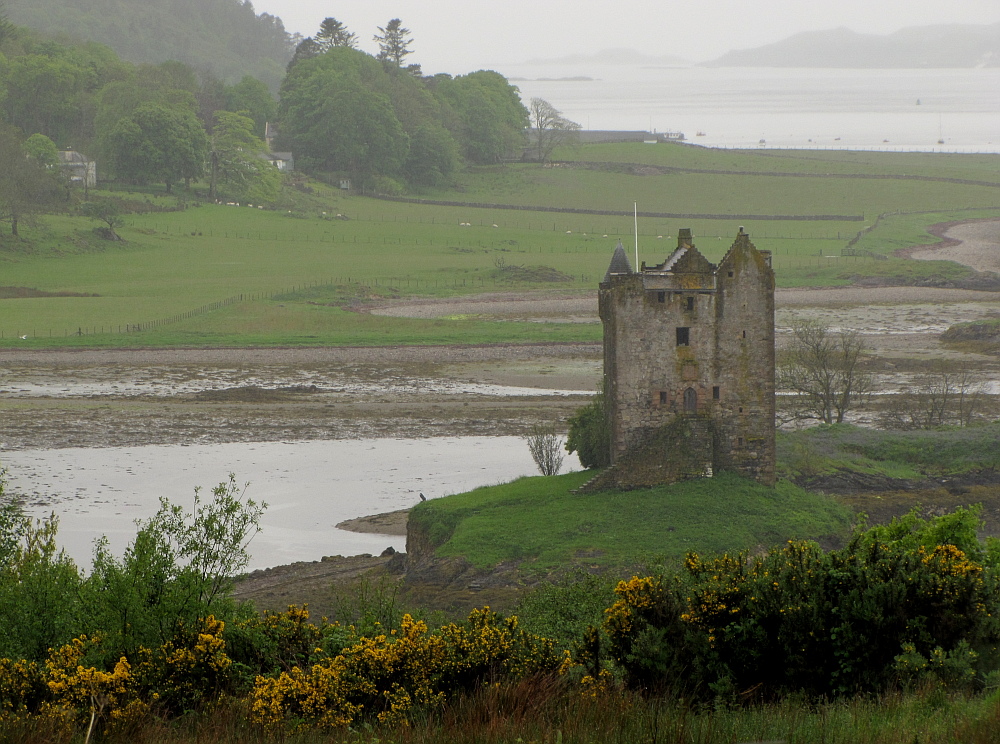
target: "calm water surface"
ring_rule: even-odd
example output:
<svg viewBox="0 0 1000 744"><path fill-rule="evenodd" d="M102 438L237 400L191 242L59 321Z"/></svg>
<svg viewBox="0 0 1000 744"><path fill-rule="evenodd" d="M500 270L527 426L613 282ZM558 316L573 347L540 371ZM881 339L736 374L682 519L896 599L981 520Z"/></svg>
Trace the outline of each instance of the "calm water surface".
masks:
<svg viewBox="0 0 1000 744"><path fill-rule="evenodd" d="M719 147L758 147L763 139L767 148L798 147L853 149L1000 152L1000 69L864 70L773 68L658 68L627 66L542 66L510 65L498 70L514 80L526 103L533 97L544 98L585 129L683 131L690 143ZM591 81L540 80L540 78L591 77Z"/></svg>
<svg viewBox="0 0 1000 744"><path fill-rule="evenodd" d="M26 495L30 515L58 514L60 542L79 565L89 566L94 540L106 534L113 552L120 555L135 533L134 521L153 516L162 496L189 509L195 487L207 492L233 472L240 484L248 482L247 496L269 505L262 521L263 531L251 542L251 569L317 559L325 555L378 554L388 547L405 550L405 537L360 534L336 529L334 525L347 519L411 507L419 501L419 492L431 499L538 473L524 443L519 437L458 437L409 440L391 439L155 446L14 451L3 454L10 492ZM577 458L568 456L563 470L580 468Z"/></svg>

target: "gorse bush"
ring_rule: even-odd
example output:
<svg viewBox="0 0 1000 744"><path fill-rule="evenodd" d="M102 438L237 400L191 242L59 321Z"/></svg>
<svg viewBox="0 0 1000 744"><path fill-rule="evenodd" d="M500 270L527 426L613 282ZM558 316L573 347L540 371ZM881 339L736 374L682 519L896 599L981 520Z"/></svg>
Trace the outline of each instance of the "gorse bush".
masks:
<svg viewBox="0 0 1000 744"><path fill-rule="evenodd" d="M307 668L297 667L274 677L258 677L250 698L252 720L268 727L283 726L290 722L327 728L347 726L363 714L382 723L402 722L415 709L439 708L452 693L470 691L487 682L517 679L544 673L555 674L569 667L569 656L556 652L553 642L520 630L517 617L503 618L487 609L473 611L464 624L448 624L432 634L426 624L405 614L399 627L373 637L361 637L337 655L325 658Z"/></svg>
<svg viewBox="0 0 1000 744"><path fill-rule="evenodd" d="M857 531L845 548L825 553L813 543L791 541L758 557L742 553L704 559L693 553L688 556L682 573L672 577L638 577L619 583L616 602L608 611L604 626L610 639L609 653L629 684L640 687L685 689L706 696L745 694L768 698L799 690L818 697L877 691L914 680L913 670L951 684L968 683L995 665L1000 632L996 614L1000 606L1000 588L991 554L976 541L977 511L963 510L925 522L913 514L888 526Z"/></svg>

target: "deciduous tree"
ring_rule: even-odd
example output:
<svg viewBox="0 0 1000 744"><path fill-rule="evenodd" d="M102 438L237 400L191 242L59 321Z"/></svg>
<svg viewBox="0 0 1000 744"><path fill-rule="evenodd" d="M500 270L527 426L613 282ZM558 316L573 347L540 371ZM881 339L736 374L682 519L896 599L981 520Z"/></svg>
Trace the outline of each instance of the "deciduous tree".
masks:
<svg viewBox="0 0 1000 744"><path fill-rule="evenodd" d="M814 419L827 424L843 422L846 414L859 405L872 390L874 376L863 368L864 357L869 348L862 335L856 331L833 331L827 326L812 321L796 325L788 348L784 351L778 367L778 386L793 395L792 403L797 418Z"/></svg>
<svg viewBox="0 0 1000 744"><path fill-rule="evenodd" d="M11 235L19 237L19 226L22 220L44 210L58 200L63 192L60 188L59 173L32 158L28 157L19 133L12 127L0 125L0 220L11 222Z"/></svg>
<svg viewBox="0 0 1000 744"><path fill-rule="evenodd" d="M239 201L270 202L276 198L280 185L281 178L277 168L261 157L267 151L264 141L254 135L254 121L248 117L230 112L220 111L215 114L215 125L210 139L209 168L210 191L209 198L214 199L220 191L229 197Z"/></svg>
<svg viewBox="0 0 1000 744"><path fill-rule="evenodd" d="M121 120L110 133L107 142L114 172L120 178L139 183L154 181L163 182L170 193L173 183L181 181L187 182L202 175L208 147L206 135L197 117L189 111L159 104L142 104L130 116Z"/></svg>
<svg viewBox="0 0 1000 744"><path fill-rule="evenodd" d="M529 113L533 130L537 160L543 164L548 162L554 149L562 145L576 140L580 129L580 125L563 117L560 111L544 99L535 97L530 100Z"/></svg>
<svg viewBox="0 0 1000 744"><path fill-rule="evenodd" d="M82 214L90 218L104 223L107 227L102 229L105 237L110 240L121 240L120 236L116 233L115 228L120 227L124 224L122 204L118 199L102 198L82 203L80 209Z"/></svg>

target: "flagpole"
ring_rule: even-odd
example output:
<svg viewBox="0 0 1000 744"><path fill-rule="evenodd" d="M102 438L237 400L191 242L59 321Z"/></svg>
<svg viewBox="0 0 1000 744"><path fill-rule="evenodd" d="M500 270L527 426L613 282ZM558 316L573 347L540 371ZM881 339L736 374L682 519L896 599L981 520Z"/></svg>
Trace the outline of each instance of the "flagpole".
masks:
<svg viewBox="0 0 1000 744"><path fill-rule="evenodd" d="M634 219L635 241L635 269L638 273L639 269L639 259L638 248L639 248L637 220L637 202L634 202Z"/></svg>

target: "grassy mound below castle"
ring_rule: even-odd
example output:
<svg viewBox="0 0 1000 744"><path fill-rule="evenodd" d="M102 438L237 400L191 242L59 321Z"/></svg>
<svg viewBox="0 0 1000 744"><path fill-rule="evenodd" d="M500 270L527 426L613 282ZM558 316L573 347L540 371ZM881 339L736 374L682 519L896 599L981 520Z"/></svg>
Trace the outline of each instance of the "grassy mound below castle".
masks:
<svg viewBox="0 0 1000 744"><path fill-rule="evenodd" d="M573 492L590 478L593 473L579 472L559 476L522 478L512 482L424 502L411 511L408 544L411 560L462 557L481 569L509 562L519 562L522 572L546 574L571 564L610 569L676 560L691 550L708 553L767 547L788 539L812 539L828 545L837 544L850 528L850 511L828 497L809 492L787 481L770 488L726 472L717 477L640 490L577 494Z"/></svg>
<svg viewBox="0 0 1000 744"><path fill-rule="evenodd" d="M410 512L408 547L411 563L429 559L464 559L481 571L503 564L518 564L522 575L546 576L572 565L611 570L674 562L690 551L707 554L769 548L790 539L812 539L829 548L838 545L848 532L855 514L865 513L872 524L881 524L916 509L927 517L982 503L983 535L1000 535L1000 467L996 447L998 424L975 427L903 432L888 432L847 425L823 426L780 434L778 444L778 470L783 477L773 489L729 473L654 488L581 494L573 493L593 476L593 471L546 477L529 477L421 503Z"/></svg>

